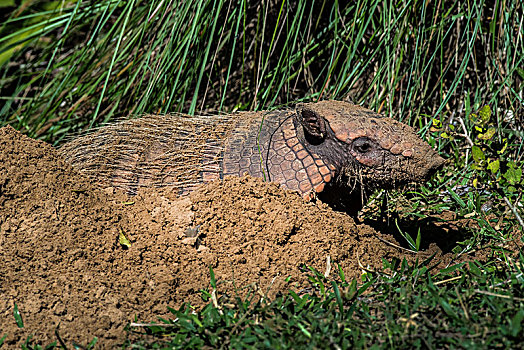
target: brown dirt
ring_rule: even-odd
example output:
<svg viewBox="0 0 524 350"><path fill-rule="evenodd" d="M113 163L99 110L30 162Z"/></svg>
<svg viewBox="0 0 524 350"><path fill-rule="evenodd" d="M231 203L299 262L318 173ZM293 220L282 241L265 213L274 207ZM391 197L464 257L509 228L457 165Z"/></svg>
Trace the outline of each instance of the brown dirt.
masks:
<svg viewBox="0 0 524 350"><path fill-rule="evenodd" d="M125 341L124 327L137 316L140 321L155 321L157 316L168 317L166 306L177 307L185 301L197 306L202 305L199 289L209 288L209 266L213 266L219 285L219 294L235 293L235 287L251 286L264 296L269 289L269 297L289 288L299 289L307 285L305 274L298 269L302 265L310 265L322 272L326 270L326 258L330 257L333 267L339 263L348 278L358 277L364 269L381 268L383 258L421 259L435 252L443 264L450 261L450 255L443 256L435 245L417 255L410 255L383 242L395 242L391 236L378 233L367 225L357 225L351 217L333 210L321 203L306 202L297 194L250 177L227 179L223 182L210 183L188 197L178 198L173 193L149 190L130 198L112 188L99 189L65 163L51 146L25 137L10 127L0 129L0 256L2 262L0 273L0 336L8 333L7 344L20 344L32 332L36 341L45 344L55 338L54 333L59 324L59 332L64 341L86 344L96 335L103 348ZM24 320L25 328L19 330L12 315L15 302ZM121 231L133 244L126 250L118 241Z"/></svg>

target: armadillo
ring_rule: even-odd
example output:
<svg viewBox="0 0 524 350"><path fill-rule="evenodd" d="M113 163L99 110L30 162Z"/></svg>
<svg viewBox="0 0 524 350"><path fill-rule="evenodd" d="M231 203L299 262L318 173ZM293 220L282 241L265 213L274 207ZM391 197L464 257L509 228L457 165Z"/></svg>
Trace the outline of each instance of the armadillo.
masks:
<svg viewBox="0 0 524 350"><path fill-rule="evenodd" d="M353 213L361 209L367 195L377 188L392 189L414 182L425 181L445 163L444 159L419 137L412 127L362 107L341 101L323 101L315 103L299 103L294 109L240 113L214 116L190 116L181 114L161 115L150 115L109 125L67 143L59 151L72 165L98 182L123 189L132 194L142 187L168 186L181 193L189 192L201 184L229 176L240 176L247 174L280 184L285 188L296 191L308 200L318 198L336 208Z"/></svg>

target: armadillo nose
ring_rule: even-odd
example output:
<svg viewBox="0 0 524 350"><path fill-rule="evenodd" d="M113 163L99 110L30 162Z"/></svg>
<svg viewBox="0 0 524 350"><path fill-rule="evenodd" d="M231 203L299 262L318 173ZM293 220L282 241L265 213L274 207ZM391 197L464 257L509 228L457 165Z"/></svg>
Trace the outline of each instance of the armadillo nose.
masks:
<svg viewBox="0 0 524 350"><path fill-rule="evenodd" d="M437 156L436 165L436 170L439 170L443 168L444 166L445 165L449 163L450 161L440 156Z"/></svg>
<svg viewBox="0 0 524 350"><path fill-rule="evenodd" d="M429 167L428 176L429 177L431 176L444 167L444 165L448 163L448 160L447 160L443 158L435 152L435 156L433 158L432 156L432 161Z"/></svg>
<svg viewBox="0 0 524 350"><path fill-rule="evenodd" d="M423 181L428 180L439 170L443 168L443 167L448 161L440 156L437 152L428 146L425 151L420 157L414 167L414 175L419 181Z"/></svg>

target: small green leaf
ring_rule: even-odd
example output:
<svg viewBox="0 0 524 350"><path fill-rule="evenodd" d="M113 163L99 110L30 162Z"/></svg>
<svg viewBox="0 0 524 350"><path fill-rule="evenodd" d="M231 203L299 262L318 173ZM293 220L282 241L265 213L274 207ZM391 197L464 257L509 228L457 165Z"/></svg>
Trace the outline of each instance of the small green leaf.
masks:
<svg viewBox="0 0 524 350"><path fill-rule="evenodd" d="M503 142L503 146L501 150L497 151L498 154L503 154L506 150L508 146L508 142L507 138L505 138L501 141Z"/></svg>
<svg viewBox="0 0 524 350"><path fill-rule="evenodd" d="M522 79L524 79L524 69L518 67L516 68L515 69L515 70L517 73L521 78Z"/></svg>
<svg viewBox="0 0 524 350"><path fill-rule="evenodd" d="M214 271L212 267L211 266L209 267L210 273L210 281L212 288L216 289L216 281Z"/></svg>
<svg viewBox="0 0 524 350"><path fill-rule="evenodd" d="M7 332L1 339L0 337L0 347L2 346L7 336Z"/></svg>
<svg viewBox="0 0 524 350"><path fill-rule="evenodd" d="M491 129L491 128L489 129L479 130L479 134L477 135L477 139L484 141L486 141L492 138L495 133L495 129Z"/></svg>
<svg viewBox="0 0 524 350"><path fill-rule="evenodd" d="M119 244L126 247L126 248L130 248L131 247L131 243L130 242L125 235L123 230L121 229L120 228L119 239Z"/></svg>
<svg viewBox="0 0 524 350"><path fill-rule="evenodd" d="M196 328L195 327L190 320L182 318L179 318L178 323L181 327L188 331L192 332L196 332Z"/></svg>
<svg viewBox="0 0 524 350"><path fill-rule="evenodd" d="M57 342L55 341L47 345L44 349L45 350L54 350L56 348ZM82 347L76 347L73 342L73 346L75 346L75 349L82 349ZM92 349L88 347L87 349Z"/></svg>
<svg viewBox="0 0 524 350"><path fill-rule="evenodd" d="M335 281L331 281L332 286L334 291L336 301L339 308L340 313L340 317L343 317L344 311L343 306L343 302L340 293L339 289Z"/></svg>
<svg viewBox="0 0 524 350"><path fill-rule="evenodd" d="M360 295L365 291L374 283L375 283L375 278L368 277L370 278L369 281L366 282L360 286L357 291L357 294L353 295L354 298L356 295ZM350 287L350 293L353 289L353 282L352 285ZM352 281L355 282L355 287L356 285L356 280Z"/></svg>
<svg viewBox="0 0 524 350"><path fill-rule="evenodd" d="M495 31L497 23L498 22L494 19L489 22L489 34L490 32L493 36L495 35Z"/></svg>
<svg viewBox="0 0 524 350"><path fill-rule="evenodd" d="M291 295L291 297L296 301L294 302L300 303L298 302L302 301L302 298L292 290L289 290L289 295Z"/></svg>
<svg viewBox="0 0 524 350"><path fill-rule="evenodd" d="M488 164L487 169L491 171L493 173L491 174L496 174L498 171L500 167L500 160L498 159L493 161Z"/></svg>
<svg viewBox="0 0 524 350"><path fill-rule="evenodd" d="M491 110L489 106L487 105L485 105L479 112L480 119L483 125L487 124L489 121L491 117Z"/></svg>
<svg viewBox="0 0 524 350"><path fill-rule="evenodd" d="M357 284L356 280L352 280L352 281L349 286L348 291L348 298L351 299L358 295L359 291L357 288ZM363 293L366 290L362 290Z"/></svg>
<svg viewBox="0 0 524 350"><path fill-rule="evenodd" d="M448 139L449 137L449 136L446 132L442 132L440 136L443 138Z"/></svg>
<svg viewBox="0 0 524 350"><path fill-rule="evenodd" d="M311 333L306 329L305 328L301 323L297 323L298 326L303 333L309 338L311 338Z"/></svg>
<svg viewBox="0 0 524 350"><path fill-rule="evenodd" d="M496 131L496 129L492 126L490 126L486 132L478 135L478 138L482 140L489 140L495 135Z"/></svg>
<svg viewBox="0 0 524 350"><path fill-rule="evenodd" d="M482 274L482 270L473 262L468 262L468 263L470 270L471 273L476 276L480 276Z"/></svg>
<svg viewBox="0 0 524 350"><path fill-rule="evenodd" d="M3 0L1 1L0 2L0 8L15 6L16 6L16 2L13 0Z"/></svg>
<svg viewBox="0 0 524 350"><path fill-rule="evenodd" d="M341 266L339 264L338 266L339 276L342 282L346 282L345 274L344 273Z"/></svg>
<svg viewBox="0 0 524 350"><path fill-rule="evenodd" d="M473 165L472 163L471 167L470 165L471 169L476 170L481 170L483 169L481 165L480 167L479 165L474 163Z"/></svg>
<svg viewBox="0 0 524 350"><path fill-rule="evenodd" d="M430 128L430 132L437 132L441 130L442 130L442 124L440 120L433 119L432 124L432 126Z"/></svg>
<svg viewBox="0 0 524 350"><path fill-rule="evenodd" d="M395 224L399 232L404 238L407 242L411 250L417 251L416 243L413 239L408 233L403 231L398 224L398 220L395 220Z"/></svg>
<svg viewBox="0 0 524 350"><path fill-rule="evenodd" d="M95 336L89 344L88 343L87 349L94 349L96 344L98 340L97 336L96 338Z"/></svg>
<svg viewBox="0 0 524 350"><path fill-rule="evenodd" d="M522 176L522 169L520 168L516 168L516 166L514 162L509 162L508 165L509 167L503 176L504 176L510 185L515 185L519 183Z"/></svg>
<svg viewBox="0 0 524 350"><path fill-rule="evenodd" d="M191 317L192 321L200 327L203 327L203 324L202 323L195 314L192 314Z"/></svg>
<svg viewBox="0 0 524 350"><path fill-rule="evenodd" d="M477 146L472 146L472 152L473 158L476 163L479 163L486 158L482 150Z"/></svg>
<svg viewBox="0 0 524 350"><path fill-rule="evenodd" d="M452 265L446 268L441 269L440 272L444 274L448 274L452 272L456 271L462 268L465 264L466 263L459 263ZM471 266L471 263L470 264Z"/></svg>
<svg viewBox="0 0 524 350"><path fill-rule="evenodd" d="M463 208L464 208L467 206L466 204L454 190L453 192L453 189L449 187L447 187L447 190L450 194L453 199Z"/></svg>
<svg viewBox="0 0 524 350"><path fill-rule="evenodd" d="M14 316L16 323L19 328L23 328L24 326L21 314L20 313L18 307L16 303L14 303Z"/></svg>
<svg viewBox="0 0 524 350"><path fill-rule="evenodd" d="M457 314L454 311L450 304L445 301L444 299L440 298L439 301L440 304L443 309L447 315L455 319L457 319L459 318Z"/></svg>
<svg viewBox="0 0 524 350"><path fill-rule="evenodd" d="M524 318L524 310L520 309L511 321L511 334L513 337L517 337L520 332L522 328L522 321Z"/></svg>

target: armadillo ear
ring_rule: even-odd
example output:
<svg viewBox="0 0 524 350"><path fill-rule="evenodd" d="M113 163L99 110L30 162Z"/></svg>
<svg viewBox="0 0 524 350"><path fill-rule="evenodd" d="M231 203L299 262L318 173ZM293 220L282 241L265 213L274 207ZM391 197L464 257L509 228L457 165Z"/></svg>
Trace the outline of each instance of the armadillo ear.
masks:
<svg viewBox="0 0 524 350"><path fill-rule="evenodd" d="M303 125L305 136L315 139L317 141L321 141L325 138L326 134L326 130L324 118L320 116L317 112L310 108L305 105L297 105L296 109L299 122Z"/></svg>

